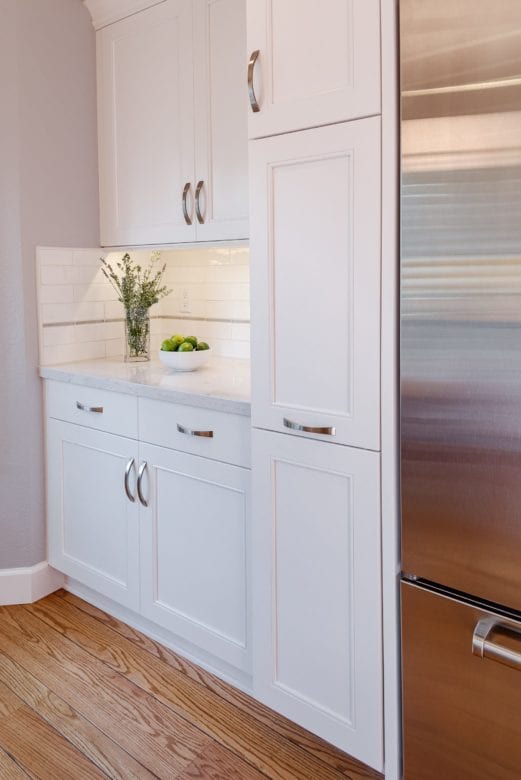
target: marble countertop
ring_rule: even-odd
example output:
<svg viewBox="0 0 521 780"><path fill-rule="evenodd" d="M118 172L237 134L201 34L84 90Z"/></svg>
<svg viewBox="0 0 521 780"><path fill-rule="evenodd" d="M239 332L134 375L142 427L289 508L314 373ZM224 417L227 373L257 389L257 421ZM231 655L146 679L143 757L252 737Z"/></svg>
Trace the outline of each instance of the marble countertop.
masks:
<svg viewBox="0 0 521 780"><path fill-rule="evenodd" d="M146 363L126 363L121 359L100 359L40 367L40 376L43 378L125 393L133 395L250 416L251 412L250 393L250 360L212 356L206 365L194 372L176 372L167 368L156 359Z"/></svg>

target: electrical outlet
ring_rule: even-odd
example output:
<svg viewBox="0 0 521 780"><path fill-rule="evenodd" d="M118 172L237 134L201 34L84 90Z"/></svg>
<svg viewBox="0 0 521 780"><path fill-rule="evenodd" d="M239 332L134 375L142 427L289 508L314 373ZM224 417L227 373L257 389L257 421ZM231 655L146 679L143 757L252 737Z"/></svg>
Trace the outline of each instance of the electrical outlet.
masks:
<svg viewBox="0 0 521 780"><path fill-rule="evenodd" d="M187 288L183 288L181 292L180 305L180 313L191 313L191 301L190 290Z"/></svg>

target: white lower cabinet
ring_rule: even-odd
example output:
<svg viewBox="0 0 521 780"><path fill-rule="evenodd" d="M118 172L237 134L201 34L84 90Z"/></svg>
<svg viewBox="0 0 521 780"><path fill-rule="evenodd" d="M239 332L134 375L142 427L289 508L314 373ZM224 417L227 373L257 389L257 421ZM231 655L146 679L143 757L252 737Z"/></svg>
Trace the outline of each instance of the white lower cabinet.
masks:
<svg viewBox="0 0 521 780"><path fill-rule="evenodd" d="M253 497L252 538L253 559L254 661L253 674L255 695L265 704L378 770L383 766L382 642L381 626L379 454L255 429L253 433Z"/></svg>
<svg viewBox="0 0 521 780"><path fill-rule="evenodd" d="M247 570L247 546L250 472L246 469L156 446L140 444L140 461L147 464L142 490L148 507L141 509L141 611L144 616L190 642L238 668L249 671L250 665L248 634L249 628Z"/></svg>
<svg viewBox="0 0 521 780"><path fill-rule="evenodd" d="M230 414L140 398L139 432L137 425L138 400L129 396L56 382L47 384L48 535L50 564L66 575L171 632L174 645L177 641L195 657L200 649L205 661L219 660L222 667L251 674L251 616L249 574L250 469L233 463L249 463L249 419ZM183 424L185 433L169 436L169 417ZM119 420L116 413L118 395L128 417ZM162 415L166 434L154 424ZM115 434L116 430L129 431L137 438ZM206 455L190 454L194 447ZM169 439L170 448L148 441L165 443ZM212 437L198 435L205 428ZM112 433L98 429L105 424Z"/></svg>
<svg viewBox="0 0 521 780"><path fill-rule="evenodd" d="M125 490L125 472L129 466L128 480L129 494L133 498L134 467L138 459L137 442L131 439L51 418L47 426L48 531L49 561L53 567L117 602L132 609L139 608L139 512L137 500L131 501Z"/></svg>

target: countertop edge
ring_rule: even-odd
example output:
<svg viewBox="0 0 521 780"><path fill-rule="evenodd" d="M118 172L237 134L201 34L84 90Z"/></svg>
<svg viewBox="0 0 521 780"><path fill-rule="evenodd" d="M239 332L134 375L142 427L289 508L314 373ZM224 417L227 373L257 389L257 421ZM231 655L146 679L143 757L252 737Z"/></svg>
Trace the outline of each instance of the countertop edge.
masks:
<svg viewBox="0 0 521 780"><path fill-rule="evenodd" d="M203 408L251 417L251 402L202 393L189 393L172 389L166 389L134 383L124 379L99 377L87 373L81 374L55 366L39 366L39 375L42 379L46 379L122 393L144 398L182 404L189 406Z"/></svg>

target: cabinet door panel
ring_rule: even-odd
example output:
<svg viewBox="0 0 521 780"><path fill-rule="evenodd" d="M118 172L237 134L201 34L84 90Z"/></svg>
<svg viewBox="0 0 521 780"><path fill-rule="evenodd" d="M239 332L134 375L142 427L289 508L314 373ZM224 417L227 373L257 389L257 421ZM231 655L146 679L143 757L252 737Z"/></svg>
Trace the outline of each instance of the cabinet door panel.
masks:
<svg viewBox="0 0 521 780"><path fill-rule="evenodd" d="M325 0L319 3L314 0L248 0L248 55L258 49L260 53L254 72L254 88L260 108L258 113L249 112L249 137L254 138L324 125L380 113L380 0Z"/></svg>
<svg viewBox="0 0 521 780"><path fill-rule="evenodd" d="M137 609L139 601L138 512L137 503L129 500L124 489L125 466L132 457L137 458L136 443L131 440L55 420L48 420L48 509L49 561L57 569L126 606Z"/></svg>
<svg viewBox="0 0 521 780"><path fill-rule="evenodd" d="M247 618L247 542L248 491L249 472L243 469L152 446L141 445L140 458L148 463L149 509L142 510L141 545L143 579L142 590L142 611L144 615L189 641L239 668L247 670L249 665L249 650Z"/></svg>
<svg viewBox="0 0 521 780"><path fill-rule="evenodd" d="M326 437L336 442L378 450L379 446L380 236L380 122L378 117L250 143L252 224L251 248L253 340L252 344L253 404L253 425L263 428L285 431L284 418L304 426L335 428L335 435Z"/></svg>
<svg viewBox="0 0 521 780"><path fill-rule="evenodd" d="M218 240L247 238L249 234L248 217L247 99L244 78L244 66L246 46L246 13L245 0L197 0L194 4L195 43L194 60L195 95L195 136L196 180L204 182L200 197L201 209L205 224L197 223L197 240Z"/></svg>
<svg viewBox="0 0 521 780"><path fill-rule="evenodd" d="M253 528L252 549L254 553L254 685L257 696L267 705L379 770L382 765L382 687L379 496L379 456L375 453L338 447L262 431L253 431Z"/></svg>
<svg viewBox="0 0 521 780"><path fill-rule="evenodd" d="M190 0L166 0L165 2L106 27L97 33L101 241L106 246L189 241L195 239L195 218L192 226L186 225L182 209L182 195L185 182L194 182L193 120L192 8ZM187 205L193 215L193 188Z"/></svg>

